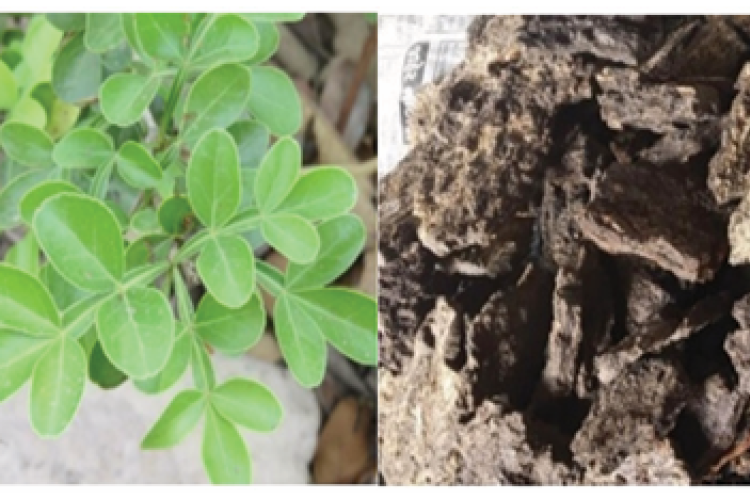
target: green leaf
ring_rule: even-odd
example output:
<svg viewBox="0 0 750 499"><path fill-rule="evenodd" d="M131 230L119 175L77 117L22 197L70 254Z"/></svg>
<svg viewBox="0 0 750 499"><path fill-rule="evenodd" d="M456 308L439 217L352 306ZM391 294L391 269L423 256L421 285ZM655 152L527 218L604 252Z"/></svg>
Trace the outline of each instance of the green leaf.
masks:
<svg viewBox="0 0 750 499"><path fill-rule="evenodd" d="M193 379L196 387L202 391L209 391L213 389L216 383L214 370L205 347L200 339L196 337L192 342L192 349L191 360Z"/></svg>
<svg viewBox="0 0 750 499"><path fill-rule="evenodd" d="M302 124L302 106L301 101L293 82L286 73L276 68L268 66L256 66L251 69L253 85L253 89L249 103L249 108L254 117L267 126L272 133L278 136L293 135L299 130Z"/></svg>
<svg viewBox="0 0 750 499"><path fill-rule="evenodd" d="M89 367L89 377L93 383L104 389L110 389L118 387L127 380L127 376L114 366L106 356L99 342L97 342L92 351L90 356Z"/></svg>
<svg viewBox="0 0 750 499"><path fill-rule="evenodd" d="M259 41L258 33L252 23L237 15L231 14L215 15L211 18L200 39L193 47L190 63L191 67L201 67L218 64L244 61L249 59L257 52Z"/></svg>
<svg viewBox="0 0 750 499"><path fill-rule="evenodd" d="M321 242L320 250L314 262L305 265L289 262L286 273L286 287L290 290L298 290L320 288L329 284L334 281L350 268L363 250L366 238L366 231L363 223L359 218L349 214L326 221L317 228Z"/></svg>
<svg viewBox="0 0 750 499"><path fill-rule="evenodd" d="M301 165L301 152L299 146L295 140L285 137L276 142L272 148L267 152L262 161L255 182L255 197L257 205L262 213L272 213L284 200L292 189L299 176Z"/></svg>
<svg viewBox="0 0 750 499"><path fill-rule="evenodd" d="M39 360L34 369L31 388L31 422L35 431L42 437L57 437L67 428L78 410L85 389L87 363L85 354L80 344L69 338L61 338L52 345Z"/></svg>
<svg viewBox="0 0 750 499"><path fill-rule="evenodd" d="M41 104L44 109L46 114L49 115L53 102L57 100L50 82L39 82L31 90L30 96Z"/></svg>
<svg viewBox="0 0 750 499"><path fill-rule="evenodd" d="M212 392L210 400L211 404L220 414L233 423L240 425L257 432L270 432L276 429L281 421L283 412L279 401L269 389L261 383L241 378L235 378L228 381L219 386Z"/></svg>
<svg viewBox="0 0 750 499"><path fill-rule="evenodd" d="M145 52L142 40L140 38L136 24L136 14L132 13L124 13L121 14L124 32L129 45L138 56L139 59L149 66L154 66L155 63L151 57Z"/></svg>
<svg viewBox="0 0 750 499"><path fill-rule="evenodd" d="M309 317L318 327L327 340L342 353L358 363L366 365L376 365L378 358L377 325L377 304L374 299L361 293L346 289L331 288L296 292L288 297L293 309Z"/></svg>
<svg viewBox="0 0 750 499"><path fill-rule="evenodd" d="M53 55L57 49L64 34L46 21L45 16L33 16L30 21L27 28L26 35L23 39L21 50L24 58L14 70L19 85L23 88L33 88L38 82L49 81Z"/></svg>
<svg viewBox="0 0 750 499"><path fill-rule="evenodd" d="M33 228L41 247L58 272L69 281L82 289L89 291L109 291L122 279L124 272L124 253L123 240L118 223L114 215L102 202L88 196L66 193L62 193L48 200L37 210L33 220Z"/></svg>
<svg viewBox="0 0 750 499"><path fill-rule="evenodd" d="M0 144L7 155L12 159L22 164L30 167L41 168L49 167L53 166L52 154L53 146L52 140L43 130L23 123L15 122L8 122L0 128Z"/></svg>
<svg viewBox="0 0 750 499"><path fill-rule="evenodd" d="M130 46L123 38L120 44L113 48L102 54L102 63L108 72L114 73L126 71L130 66L133 60L133 52Z"/></svg>
<svg viewBox="0 0 750 499"><path fill-rule="evenodd" d="M273 23L296 22L302 20L306 14L303 13L248 13L242 15L246 18L259 23Z"/></svg>
<svg viewBox="0 0 750 499"><path fill-rule="evenodd" d="M185 54L184 40L188 33L189 27L184 14L174 13L138 13L134 15L135 25L135 35L138 39L137 48L154 58L174 62L181 62ZM132 35L128 34L129 42L133 45ZM126 26L126 34L129 32Z"/></svg>
<svg viewBox="0 0 750 499"><path fill-rule="evenodd" d="M96 172L89 189L89 194L93 197L98 199L105 200L109 191L109 187L113 172L114 167L114 163L111 161L99 168ZM115 218L118 222L118 228L120 225L120 220L115 214Z"/></svg>
<svg viewBox="0 0 750 499"><path fill-rule="evenodd" d="M86 19L86 14L80 13L48 13L46 16L48 21L59 30L64 31L77 31L85 29Z"/></svg>
<svg viewBox="0 0 750 499"><path fill-rule="evenodd" d="M214 484L250 484L252 475L250 457L243 439L235 427L214 409L209 406L204 433L202 456L204 465L210 480Z"/></svg>
<svg viewBox="0 0 750 499"><path fill-rule="evenodd" d="M54 147L52 155L55 163L63 169L83 169L87 168L96 169L109 163L114 155L114 147L111 138L101 131L93 128L77 128L66 134Z"/></svg>
<svg viewBox="0 0 750 499"><path fill-rule="evenodd" d="M193 144L207 131L215 127L224 128L230 125L242 114L251 94L251 82L250 71L245 67L235 64L225 64L213 68L203 73L192 86L188 95L183 114L181 127L183 140L189 144Z"/></svg>
<svg viewBox="0 0 750 499"><path fill-rule="evenodd" d="M173 271L174 293L177 304L178 317L186 323L192 323L195 312L192 299L191 298L186 284L178 267L174 267Z"/></svg>
<svg viewBox="0 0 750 499"><path fill-rule="evenodd" d="M58 310L64 311L75 303L88 296L88 293L76 287L63 278L54 268L51 264L47 263L40 270L39 276L41 281L49 291L55 302Z"/></svg>
<svg viewBox="0 0 750 499"><path fill-rule="evenodd" d="M300 313L300 309L290 298L288 294L284 293L277 297L273 313L275 330L281 351L295 379L302 385L306 387L316 387L322 382L325 373L327 356L325 340L319 326L306 313Z"/></svg>
<svg viewBox="0 0 750 499"><path fill-rule="evenodd" d="M14 332L0 329L0 402L4 401L16 392L32 375L34 367L46 348L49 344L49 340L34 338Z"/></svg>
<svg viewBox="0 0 750 499"><path fill-rule="evenodd" d="M160 227L156 211L152 208L143 208L134 214L131 219L130 225L132 229L142 234L159 233L160 231Z"/></svg>
<svg viewBox="0 0 750 499"><path fill-rule="evenodd" d="M235 123L229 127L228 131L233 137L238 149L241 168L255 168L259 167L267 151L269 140L269 133L266 127L260 123L252 120L244 120Z"/></svg>
<svg viewBox="0 0 750 499"><path fill-rule="evenodd" d="M182 376L185 372L190 361L191 355L191 347L192 343L191 336L183 326L182 332L178 337L165 367L155 376L134 381L135 386L144 393L151 394L155 394L160 393L172 387Z"/></svg>
<svg viewBox="0 0 750 499"><path fill-rule="evenodd" d="M98 310L107 297L99 294L93 295L85 295L65 310L63 314L63 325L65 335L75 340L79 339L89 333L93 328Z"/></svg>
<svg viewBox="0 0 750 499"><path fill-rule="evenodd" d="M337 167L317 167L301 175L287 197L275 211L279 213L290 213L298 215L312 221L324 220L348 213L356 205L357 193L357 188L355 180L345 169Z"/></svg>
<svg viewBox="0 0 750 499"><path fill-rule="evenodd" d="M159 208L158 215L159 223L164 231L168 234L175 235L182 235L195 226L195 217L187 197L177 196L168 199L163 202Z"/></svg>
<svg viewBox="0 0 750 499"><path fill-rule="evenodd" d="M23 97L16 103L8 116L7 121L22 123L41 129L46 127L47 117L44 107L38 101L27 95Z"/></svg>
<svg viewBox="0 0 750 499"><path fill-rule="evenodd" d="M200 337L217 350L231 355L245 352L259 340L265 330L266 322L265 308L256 294L240 309L231 309L223 306L210 295L206 294L200 302L196 315L196 331Z"/></svg>
<svg viewBox="0 0 750 499"><path fill-rule="evenodd" d="M206 399L203 393L195 390L185 390L176 395L164 412L145 437L141 445L142 449L167 449L180 443L195 427L205 412L206 406Z"/></svg>
<svg viewBox="0 0 750 499"><path fill-rule="evenodd" d="M96 97L102 78L103 71L101 57L97 54L87 51L84 45L84 34L80 33L68 42L62 49L55 59L52 72L52 85L58 97L66 102L73 103Z"/></svg>
<svg viewBox="0 0 750 499"><path fill-rule="evenodd" d="M86 16L86 26L84 42L86 46L91 52L102 53L114 48L124 41L125 37L120 14L116 13L88 13Z"/></svg>
<svg viewBox="0 0 750 499"><path fill-rule="evenodd" d="M61 323L59 313L49 292L36 277L7 264L0 264L0 327L21 331L33 336L53 336L57 334Z"/></svg>
<svg viewBox="0 0 750 499"><path fill-rule="evenodd" d="M139 189L144 189L155 188L162 179L162 171L159 164L144 146L136 142L128 141L120 147L117 157L118 172L127 183L132 186Z"/></svg>
<svg viewBox="0 0 750 499"><path fill-rule="evenodd" d="M18 99L18 86L15 77L10 69L4 62L0 61L0 109L7 110L11 109Z"/></svg>
<svg viewBox="0 0 750 499"><path fill-rule="evenodd" d="M18 226L21 222L21 216L19 206L20 200L36 185L50 177L52 174L52 170L35 170L23 173L14 179L3 188L0 192L0 230L9 229Z"/></svg>
<svg viewBox="0 0 750 499"><path fill-rule="evenodd" d="M165 259L168 255L172 245L171 238L160 234L148 234L137 239L128 246L125 257L127 271L156 261Z"/></svg>
<svg viewBox="0 0 750 499"><path fill-rule="evenodd" d="M279 269L262 260L256 261L256 273L258 283L269 293L273 296L278 296L284 292L285 284L285 276Z"/></svg>
<svg viewBox="0 0 750 499"><path fill-rule="evenodd" d="M155 97L161 83L161 79L154 76L147 76L136 74L128 74L118 73L108 78L99 91L102 113L109 122L121 127L131 126L139 121Z"/></svg>
<svg viewBox="0 0 750 499"><path fill-rule="evenodd" d="M76 123L81 112L81 108L63 101L63 100L55 98L51 108L48 122L45 130L53 141L58 139L67 133Z"/></svg>
<svg viewBox="0 0 750 499"><path fill-rule="evenodd" d="M212 296L226 307L233 308L238 308L247 303L255 287L255 259L252 250L246 240L238 236L218 236L207 243L197 261L197 269L202 281Z"/></svg>
<svg viewBox="0 0 750 499"><path fill-rule="evenodd" d="M254 187L257 174L257 168L243 168L241 172L242 186L241 193L242 191L242 197L240 205L240 210L252 209L256 209L256 203L254 195ZM258 232L256 228L255 232Z"/></svg>
<svg viewBox="0 0 750 499"><path fill-rule="evenodd" d="M290 261L302 264L314 261L320 249L320 238L315 228L311 223L297 215L284 214L266 216L261 223L261 230L265 240Z"/></svg>
<svg viewBox="0 0 750 499"><path fill-rule="evenodd" d="M246 63L250 65L258 65L263 63L270 59L275 54L278 49L280 40L280 35L277 27L272 23L264 23L260 22L255 25L259 38L259 44L258 49L254 56Z"/></svg>
<svg viewBox="0 0 750 499"><path fill-rule="evenodd" d="M231 135L224 130L214 129L203 136L198 142L194 149L187 171L187 184L189 200L198 219L206 226L215 228L223 226L235 214L240 202L241 192L239 160L237 150Z"/></svg>
<svg viewBox="0 0 750 499"><path fill-rule="evenodd" d="M164 368L173 348L175 323L170 306L164 295L153 288L136 288L117 295L101 307L97 316L97 328L103 349L114 365L130 377L138 379L153 376Z"/></svg>
<svg viewBox="0 0 750 499"><path fill-rule="evenodd" d="M15 244L6 254L6 261L17 268L34 276L38 275L39 267L39 247L33 234L34 233L30 231L25 234L23 238Z"/></svg>

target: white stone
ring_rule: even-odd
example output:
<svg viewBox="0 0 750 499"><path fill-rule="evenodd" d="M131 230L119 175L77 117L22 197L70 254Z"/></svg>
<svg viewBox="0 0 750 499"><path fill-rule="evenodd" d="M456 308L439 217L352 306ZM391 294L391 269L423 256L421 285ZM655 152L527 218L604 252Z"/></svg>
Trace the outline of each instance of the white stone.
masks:
<svg viewBox="0 0 750 499"><path fill-rule="evenodd" d="M164 394L151 396L138 392L130 382L114 390L105 391L89 382L79 412L67 431L57 440L43 440L34 433L29 422L29 384L0 406L0 483L208 483L201 461L202 421L184 442L168 451L142 451L139 446L143 437L176 393L193 385L189 369L177 386ZM231 358L214 354L213 358L218 381L240 376L258 380L269 386L279 399L285 411L285 417L277 431L269 434L260 434L242 430L252 458L254 483L308 483L310 479L308 468L315 450L320 422L319 406L312 391L301 387L286 369L247 356Z"/></svg>

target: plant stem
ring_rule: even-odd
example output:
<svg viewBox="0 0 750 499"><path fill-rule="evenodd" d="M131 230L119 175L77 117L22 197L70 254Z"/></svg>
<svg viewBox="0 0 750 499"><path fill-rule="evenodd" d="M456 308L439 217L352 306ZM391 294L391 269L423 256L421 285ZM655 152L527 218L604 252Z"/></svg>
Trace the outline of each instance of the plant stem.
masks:
<svg viewBox="0 0 750 499"><path fill-rule="evenodd" d="M159 135L162 140L165 137L169 126L178 100L182 90L187 73L184 67L182 67L177 74L174 81L162 116L160 121L159 130Z"/></svg>

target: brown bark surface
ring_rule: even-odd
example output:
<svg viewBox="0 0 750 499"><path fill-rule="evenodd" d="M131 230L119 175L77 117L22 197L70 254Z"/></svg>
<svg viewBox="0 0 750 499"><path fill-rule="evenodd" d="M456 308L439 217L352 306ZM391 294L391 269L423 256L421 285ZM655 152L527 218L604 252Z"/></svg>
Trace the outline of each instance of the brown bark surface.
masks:
<svg viewBox="0 0 750 499"><path fill-rule="evenodd" d="M479 17L472 26L466 60L440 82L423 89L412 117L412 151L380 185L380 470L384 483L623 484L733 483L750 481L748 449L750 418L750 271L750 175L750 21L744 16L716 17L505 17Z"/></svg>

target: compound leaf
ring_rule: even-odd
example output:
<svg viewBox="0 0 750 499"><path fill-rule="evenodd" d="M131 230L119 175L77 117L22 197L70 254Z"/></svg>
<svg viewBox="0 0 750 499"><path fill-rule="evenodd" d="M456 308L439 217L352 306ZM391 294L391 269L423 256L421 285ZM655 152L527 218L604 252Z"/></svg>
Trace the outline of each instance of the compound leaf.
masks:
<svg viewBox="0 0 750 499"><path fill-rule="evenodd" d="M153 376L163 369L167 362L173 347L175 324L170 305L164 295L154 288L134 288L117 295L100 307L97 317L97 327L101 344L105 352L115 366L130 377L138 379Z"/></svg>
<svg viewBox="0 0 750 499"><path fill-rule="evenodd" d="M267 126L272 133L278 136L294 135L300 128L302 123L302 108L301 101L293 82L285 72L271 66L257 66L252 68L253 91L249 103L249 108L254 117Z"/></svg>
<svg viewBox="0 0 750 499"><path fill-rule="evenodd" d="M302 264L314 261L320 249L320 239L318 233L310 222L296 215L288 214L274 214L264 218L261 223L261 229L264 239L274 248L291 261Z"/></svg>
<svg viewBox="0 0 750 499"><path fill-rule="evenodd" d="M158 77L135 74L124 74L120 73L109 77L101 87L99 93L102 111L107 121L121 127L126 127L137 123L141 118L156 95L161 81Z"/></svg>
<svg viewBox="0 0 750 499"><path fill-rule="evenodd" d="M229 309L218 302L210 295L206 293L200 303L196 315L196 331L202 339L221 352L232 354L243 353L255 344L260 338L265 330L266 322L265 310L256 293L245 305L238 309Z"/></svg>
<svg viewBox="0 0 750 499"><path fill-rule="evenodd" d="M202 454L204 465L210 480L214 484L250 484L252 475L250 457L243 439L235 427L214 409L209 406L204 433Z"/></svg>
<svg viewBox="0 0 750 499"><path fill-rule="evenodd" d="M276 208L275 212L296 214L312 221L324 220L345 214L353 208L356 202L357 194L357 187L354 179L344 168L334 167L317 167L301 175L284 201Z"/></svg>
<svg viewBox="0 0 750 499"><path fill-rule="evenodd" d="M193 210L198 218L206 227L221 227L234 215L240 203L241 194L240 171L237 149L232 136L224 130L214 129L204 135L196 144L187 169L187 180L188 196Z"/></svg>
<svg viewBox="0 0 750 499"><path fill-rule="evenodd" d="M59 313L49 292L37 278L25 272L7 264L0 264L0 327L21 331L32 336L53 336L58 333L61 322Z"/></svg>
<svg viewBox="0 0 750 499"><path fill-rule="evenodd" d="M264 156L255 179L255 199L259 209L263 213L272 213L284 200L292 189L299 176L301 165L301 152L298 143L292 138L286 137L277 141L269 151Z"/></svg>
<svg viewBox="0 0 750 499"><path fill-rule="evenodd" d="M343 216L331 219L318 226L318 232L321 242L320 250L314 262L305 265L289 262L286 273L286 287L290 290L296 290L320 288L329 284L335 280L348 270L363 250L366 238L365 226L357 216L348 214Z"/></svg>
<svg viewBox="0 0 750 499"><path fill-rule="evenodd" d="M186 390L177 394L145 437L141 445L142 449L164 449L172 447L180 443L196 426L206 409L206 399L204 394L196 390Z"/></svg>
<svg viewBox="0 0 750 499"><path fill-rule="evenodd" d="M214 298L225 306L231 308L238 308L247 303L255 287L255 259L252 250L246 240L238 236L218 236L207 243L197 261L197 270L203 282L210 293Z"/></svg>
<svg viewBox="0 0 750 499"><path fill-rule="evenodd" d="M70 338L65 337L55 341L38 361L33 372L31 388L31 420L33 428L41 437L57 437L68 427L79 407L83 394L86 381L87 362L85 352L78 342Z"/></svg>
<svg viewBox="0 0 750 499"><path fill-rule="evenodd" d="M277 428L282 418L282 408L277 398L266 386L258 382L240 378L236 378L227 381L215 389L211 394L210 400L213 407L229 421L257 432L270 432Z"/></svg>
<svg viewBox="0 0 750 499"><path fill-rule="evenodd" d="M124 253L123 240L117 220L112 212L101 202L88 196L69 193L62 193L48 200L36 211L32 225L40 245L51 262L59 273L69 281L82 289L94 292L111 290L121 280L124 273Z"/></svg>
<svg viewBox="0 0 750 499"><path fill-rule="evenodd" d="M53 167L52 153L53 147L53 143L50 137L43 130L27 124L19 122L9 122L0 128L0 144L8 157L26 166L37 168Z"/></svg>

